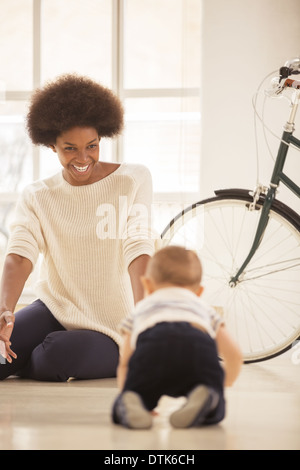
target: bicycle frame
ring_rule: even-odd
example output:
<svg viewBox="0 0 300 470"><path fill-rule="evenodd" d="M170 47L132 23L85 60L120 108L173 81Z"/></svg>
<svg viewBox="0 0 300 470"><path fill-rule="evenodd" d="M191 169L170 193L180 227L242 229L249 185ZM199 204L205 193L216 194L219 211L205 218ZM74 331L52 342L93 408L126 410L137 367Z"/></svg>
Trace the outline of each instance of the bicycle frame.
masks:
<svg viewBox="0 0 300 470"><path fill-rule="evenodd" d="M235 275L229 280L229 285L234 288L239 281L242 274L258 248L263 237L269 220L269 213L276 195L277 188L281 182L290 190L300 198L300 187L285 174L283 170L290 144L295 146L300 149L300 140L293 136L295 119L300 98L300 91L297 91L295 97L289 119L284 127L284 130L278 151L271 179L269 187L265 199L252 246L247 257ZM291 80L287 80L287 86L291 86ZM255 208L255 202L254 204L253 211Z"/></svg>

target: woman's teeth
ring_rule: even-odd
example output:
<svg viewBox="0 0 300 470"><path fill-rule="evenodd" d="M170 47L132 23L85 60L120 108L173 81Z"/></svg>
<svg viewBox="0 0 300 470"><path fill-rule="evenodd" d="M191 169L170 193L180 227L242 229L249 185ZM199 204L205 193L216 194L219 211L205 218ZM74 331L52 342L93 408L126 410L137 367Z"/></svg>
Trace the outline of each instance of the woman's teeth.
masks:
<svg viewBox="0 0 300 470"><path fill-rule="evenodd" d="M88 169L89 165L83 166L85 167L78 167L74 165L73 165L75 169L79 172L84 172Z"/></svg>

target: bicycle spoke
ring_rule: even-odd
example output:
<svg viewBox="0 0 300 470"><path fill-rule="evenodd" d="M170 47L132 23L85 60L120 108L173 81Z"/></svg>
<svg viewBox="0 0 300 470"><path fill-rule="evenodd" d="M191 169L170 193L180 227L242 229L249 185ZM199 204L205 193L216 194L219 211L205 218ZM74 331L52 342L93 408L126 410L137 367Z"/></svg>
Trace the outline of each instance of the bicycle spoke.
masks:
<svg viewBox="0 0 300 470"><path fill-rule="evenodd" d="M295 265L288 266L284 268L276 269L278 270L274 269L257 275L252 275L252 277L248 277L241 280L240 282L244 282L253 281L253 280L268 276L279 273L279 272L283 272L283 271L292 269L294 267L299 266L299 264L295 264ZM268 266L265 266L264 269ZM257 268L256 271L260 268Z"/></svg>

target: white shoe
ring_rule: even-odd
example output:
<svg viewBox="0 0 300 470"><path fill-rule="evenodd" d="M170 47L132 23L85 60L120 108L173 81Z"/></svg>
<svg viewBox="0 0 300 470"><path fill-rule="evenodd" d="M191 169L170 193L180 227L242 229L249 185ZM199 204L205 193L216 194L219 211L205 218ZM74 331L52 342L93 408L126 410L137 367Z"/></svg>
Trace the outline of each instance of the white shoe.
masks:
<svg viewBox="0 0 300 470"><path fill-rule="evenodd" d="M170 419L171 425L177 428L185 428L193 426L200 426L204 422L207 415L214 409L215 409L219 401L219 396L216 391L204 385L200 385L193 389L187 397L187 402L183 406L183 407L171 414Z"/></svg>
<svg viewBox="0 0 300 470"><path fill-rule="evenodd" d="M152 416L150 412L145 408L141 398L138 394L132 391L126 391L119 396L115 405L115 417L117 414L117 420L115 419L114 421L127 427L134 429L149 429L152 425Z"/></svg>

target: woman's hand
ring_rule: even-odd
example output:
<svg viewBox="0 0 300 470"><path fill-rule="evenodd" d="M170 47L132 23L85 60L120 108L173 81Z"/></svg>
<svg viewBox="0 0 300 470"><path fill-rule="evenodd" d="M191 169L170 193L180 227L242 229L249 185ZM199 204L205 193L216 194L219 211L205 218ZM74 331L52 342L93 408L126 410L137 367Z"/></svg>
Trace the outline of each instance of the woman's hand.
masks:
<svg viewBox="0 0 300 470"><path fill-rule="evenodd" d="M16 359L17 355L10 349L11 344L10 339L13 329L15 319L13 313L9 311L4 311L0 316L0 354L10 363L12 362L12 358Z"/></svg>
<svg viewBox="0 0 300 470"><path fill-rule="evenodd" d="M32 270L33 266L30 260L24 257L11 253L6 256L0 285L0 354L11 363L13 358L17 357L15 353L10 348L10 338L13 330L15 319L13 312L24 287L26 281Z"/></svg>

